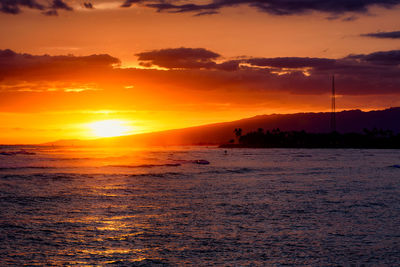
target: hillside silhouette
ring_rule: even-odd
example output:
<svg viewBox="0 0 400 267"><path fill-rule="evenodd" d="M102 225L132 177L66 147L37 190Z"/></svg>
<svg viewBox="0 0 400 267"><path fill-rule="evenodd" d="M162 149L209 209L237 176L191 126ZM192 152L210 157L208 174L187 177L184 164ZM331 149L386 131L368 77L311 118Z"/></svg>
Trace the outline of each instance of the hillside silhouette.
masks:
<svg viewBox="0 0 400 267"><path fill-rule="evenodd" d="M241 128L243 135L261 128L266 131L279 128L282 131L305 131L308 133L328 133L331 131L330 124L330 112L322 113L306 113L284 114L261 115L250 118L229 122L219 123L187 128L142 134L110 138L105 138L93 140L64 140L48 143L52 145L104 145L127 146L160 146L183 145L218 145L226 143L235 138L234 129ZM337 128L337 133L363 133L364 129L377 129L390 130L395 134L400 133L400 107L382 110L365 112L358 110L343 111L336 114Z"/></svg>

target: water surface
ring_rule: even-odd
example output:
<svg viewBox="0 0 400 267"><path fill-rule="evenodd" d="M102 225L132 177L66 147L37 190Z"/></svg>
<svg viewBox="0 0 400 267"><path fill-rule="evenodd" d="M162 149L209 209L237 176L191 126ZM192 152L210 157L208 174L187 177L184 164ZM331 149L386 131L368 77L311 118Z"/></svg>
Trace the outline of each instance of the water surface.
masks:
<svg viewBox="0 0 400 267"><path fill-rule="evenodd" d="M348 265L381 265L394 266L400 262L400 150L310 149L232 149L225 155L223 150L215 148L181 148L148 150L63 148L26 146L1 146L0 152L0 265L102 265L109 264L137 266L165 266L188 265L201 266L220 265L224 266L301 265L327 266ZM209 161L209 165L195 164L200 158Z"/></svg>

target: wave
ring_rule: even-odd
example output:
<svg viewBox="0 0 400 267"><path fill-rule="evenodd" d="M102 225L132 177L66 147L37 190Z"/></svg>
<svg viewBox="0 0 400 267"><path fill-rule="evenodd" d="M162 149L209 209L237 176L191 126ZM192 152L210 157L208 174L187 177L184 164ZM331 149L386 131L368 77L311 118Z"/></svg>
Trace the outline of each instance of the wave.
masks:
<svg viewBox="0 0 400 267"><path fill-rule="evenodd" d="M81 157L83 158L76 157L74 158L48 158L45 160L52 161L67 161L84 160L95 160L99 158ZM102 159L101 157L100 159Z"/></svg>
<svg viewBox="0 0 400 267"><path fill-rule="evenodd" d="M110 265L116 265L120 266L121 265L126 266L130 265L129 266L137 267L135 266L171 266L167 261L163 260L156 259L152 259L148 258L149 259L145 259L133 262L128 260L118 260L110 263Z"/></svg>
<svg viewBox="0 0 400 267"><path fill-rule="evenodd" d="M174 160L175 162L184 163L190 163L202 165L209 165L210 163L209 161L202 159L199 159L195 160Z"/></svg>
<svg viewBox="0 0 400 267"><path fill-rule="evenodd" d="M162 167L174 167L181 166L181 164L179 163L167 163L165 164L151 164L133 165L108 165L105 167L110 167L127 168L145 168Z"/></svg>
<svg viewBox="0 0 400 267"><path fill-rule="evenodd" d="M163 173L149 173L135 174L131 174L130 177L149 177L166 178L177 177L177 176L186 178L187 176L186 174L177 172L165 172Z"/></svg>
<svg viewBox="0 0 400 267"><path fill-rule="evenodd" d="M175 160L174 159L175 163L155 164L151 164L133 165L107 165L107 167L111 167L130 168L144 168L163 167L177 167L182 165L183 164L189 163L201 165L209 165L210 163L209 161L202 159L199 159L195 160Z"/></svg>
<svg viewBox="0 0 400 267"><path fill-rule="evenodd" d="M56 169L56 167L44 166L19 166L17 167L0 167L0 171L5 170L13 170L30 169Z"/></svg>
<svg viewBox="0 0 400 267"><path fill-rule="evenodd" d="M240 168L238 169L229 169L225 171L228 173L245 173L254 172L255 170L256 169L244 168Z"/></svg>
<svg viewBox="0 0 400 267"><path fill-rule="evenodd" d="M312 157L312 155L304 154L296 154L298 155L293 155L293 157L298 158L308 158Z"/></svg>
<svg viewBox="0 0 400 267"><path fill-rule="evenodd" d="M82 178L95 178L95 176L104 176L101 174L98 175L94 174L86 174L64 173L35 173L33 174L6 174L0 175L0 179L9 180L15 180L19 179L26 180L31 180L40 179L47 180L45 179L52 180L70 180Z"/></svg>
<svg viewBox="0 0 400 267"><path fill-rule="evenodd" d="M207 171L199 172L199 174L221 174L236 173L240 174L244 173L248 173L253 172L258 170L259 169L242 168L238 168L236 169L219 169L211 170Z"/></svg>
<svg viewBox="0 0 400 267"><path fill-rule="evenodd" d="M200 174L241 174L252 173L257 172L262 174L263 175L273 174L277 172L287 171L286 170L286 169L278 167L273 167L253 168L244 167L240 168L225 168L209 170L197 173Z"/></svg>
<svg viewBox="0 0 400 267"><path fill-rule="evenodd" d="M27 151L25 150L20 150L18 151L0 151L0 155L10 156L21 155L34 155L37 153Z"/></svg>

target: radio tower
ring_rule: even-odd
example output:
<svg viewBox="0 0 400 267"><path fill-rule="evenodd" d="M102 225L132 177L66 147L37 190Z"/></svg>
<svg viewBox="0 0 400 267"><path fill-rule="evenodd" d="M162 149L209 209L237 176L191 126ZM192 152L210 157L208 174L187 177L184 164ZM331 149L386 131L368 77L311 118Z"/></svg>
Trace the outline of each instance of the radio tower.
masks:
<svg viewBox="0 0 400 267"><path fill-rule="evenodd" d="M332 77L332 88L331 105L331 130L332 132L336 132L336 112L335 95L335 85L334 74Z"/></svg>

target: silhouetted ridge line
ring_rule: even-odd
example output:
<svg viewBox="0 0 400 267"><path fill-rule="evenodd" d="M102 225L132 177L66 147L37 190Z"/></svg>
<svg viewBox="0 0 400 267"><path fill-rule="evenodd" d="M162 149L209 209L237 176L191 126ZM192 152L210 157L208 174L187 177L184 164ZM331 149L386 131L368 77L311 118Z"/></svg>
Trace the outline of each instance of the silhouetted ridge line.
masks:
<svg viewBox="0 0 400 267"><path fill-rule="evenodd" d="M142 134L112 138L106 138L88 141L78 140L60 141L47 144L55 145L96 146L129 146L136 147L159 146L184 145L219 145L224 143L228 143L230 139L234 139L234 129L242 129L241 135L256 131L260 128L266 130L270 130L279 128L282 131L300 131L304 130L308 133L331 133L330 120L331 112L325 112L323 113L307 113L285 114L259 115L254 117L228 122L218 123L194 127ZM347 133L363 133L363 129L385 129L390 130L395 134L400 133L400 123L398 123L400 116L400 107L383 110L365 112L358 110L336 112L337 132L342 134Z"/></svg>

